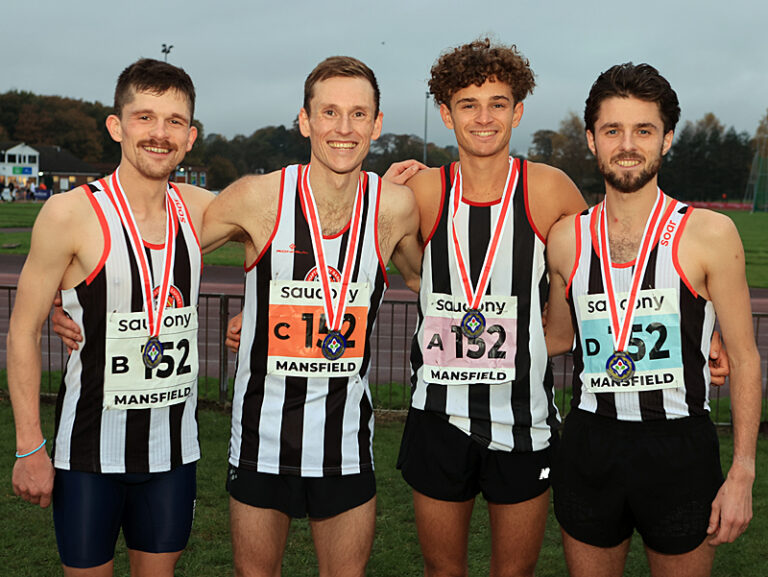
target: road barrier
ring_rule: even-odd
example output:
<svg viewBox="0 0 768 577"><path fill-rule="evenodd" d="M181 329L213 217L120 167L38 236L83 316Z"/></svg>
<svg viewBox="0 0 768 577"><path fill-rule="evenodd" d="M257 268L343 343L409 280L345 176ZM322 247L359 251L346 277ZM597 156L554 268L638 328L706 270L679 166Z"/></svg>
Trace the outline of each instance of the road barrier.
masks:
<svg viewBox="0 0 768 577"><path fill-rule="evenodd" d="M371 357L370 378L373 401L375 408L390 411L404 411L408 408L410 389L410 347L417 317L416 301L387 300L382 303L376 326L371 337ZM225 407L232 397L232 383L235 372L235 355L227 350L224 344L228 320L243 308L243 296L235 295L202 293L199 302L199 336L198 340L200 364L199 397ZM52 394L58 390L62 370L68 353L52 329L49 319L43 327L42 340L43 371L42 392ZM762 383L762 422L768 421L768 313L753 313L756 338L761 355ZM563 355L552 360L555 389L555 400L562 415L568 411L573 362L570 355ZM723 387L712 387L710 393L712 416L715 423L728 425L731 421L728 383ZM5 347L9 318L16 290L14 286L0 285L0 349ZM0 366L5 367L5 354L3 354Z"/></svg>

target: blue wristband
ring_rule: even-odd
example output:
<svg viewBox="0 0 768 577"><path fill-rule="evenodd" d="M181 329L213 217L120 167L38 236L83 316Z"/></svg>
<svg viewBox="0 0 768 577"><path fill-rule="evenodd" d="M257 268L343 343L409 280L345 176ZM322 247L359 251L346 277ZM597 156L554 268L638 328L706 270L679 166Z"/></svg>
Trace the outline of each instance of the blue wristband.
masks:
<svg viewBox="0 0 768 577"><path fill-rule="evenodd" d="M24 454L20 454L16 451L15 456L17 458L22 458L30 456L35 453L42 449L46 443L47 440L45 438L42 442L38 447L33 450L29 452Z"/></svg>

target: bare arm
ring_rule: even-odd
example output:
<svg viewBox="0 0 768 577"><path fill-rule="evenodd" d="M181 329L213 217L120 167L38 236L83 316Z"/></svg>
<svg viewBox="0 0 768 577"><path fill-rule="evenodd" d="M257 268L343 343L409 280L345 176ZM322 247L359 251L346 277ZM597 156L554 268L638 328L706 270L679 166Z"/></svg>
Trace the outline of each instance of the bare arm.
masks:
<svg viewBox="0 0 768 577"><path fill-rule="evenodd" d="M548 239L550 228L557 222L567 216L579 213L586 209L587 205L578 189L568 176L560 170L548 165L532 162L526 163L529 198L529 207L534 225L539 233L544 239Z"/></svg>
<svg viewBox="0 0 768 577"><path fill-rule="evenodd" d="M245 242L251 241L258 251L262 240L264 243L271 233L276 217L276 207L280 182L280 171L266 175L248 176L241 178L226 188L209 203L204 215L201 243L204 252L209 252L231 240Z"/></svg>
<svg viewBox="0 0 768 577"><path fill-rule="evenodd" d="M681 242L680 261L685 271L693 270L689 279L698 291L703 277L702 295L712 301L719 319L723 339L729 350L731 395L731 405L733 417L734 451L733 460L725 482L713 502L708 532L711 536L709 543L715 545L735 540L747 527L752 517L752 488L755 476L755 456L761 404L761 381L760 360L754 337L750 301L745 272L744 253L736 228L728 218L712 212L697 210L692 214ZM697 262L701 265L699 269L688 264Z"/></svg>
<svg viewBox="0 0 768 577"><path fill-rule="evenodd" d="M383 251L391 250L391 258L401 273L408 287L415 292L419 291L422 256L422 248L419 239L419 211L412 192L409 188L384 182L382 192L381 219L380 223L388 232L384 233L388 238L379 238L382 244L394 245L392 249L386 246L382 247Z"/></svg>
<svg viewBox="0 0 768 577"><path fill-rule="evenodd" d="M554 225L549 232L547 257L550 280L550 290L547 308L547 316L545 334L548 356L553 357L570 351L573 345L574 333L570 308L566 299L566 289L568 280L575 261L575 247L574 216L562 220Z"/></svg>
<svg viewBox="0 0 768 577"><path fill-rule="evenodd" d="M41 363L40 343L42 326L47 316L57 290L67 269L75 258L77 249L72 231L82 230L69 198L52 197L43 207L33 229L30 251L18 282L17 294L9 325L7 362L9 390L13 407L16 430L16 445L18 454L25 454L39 446L43 439L39 410ZM54 472L47 451L43 449L27 457L17 459L13 471L13 491L29 502L45 507L50 503Z"/></svg>

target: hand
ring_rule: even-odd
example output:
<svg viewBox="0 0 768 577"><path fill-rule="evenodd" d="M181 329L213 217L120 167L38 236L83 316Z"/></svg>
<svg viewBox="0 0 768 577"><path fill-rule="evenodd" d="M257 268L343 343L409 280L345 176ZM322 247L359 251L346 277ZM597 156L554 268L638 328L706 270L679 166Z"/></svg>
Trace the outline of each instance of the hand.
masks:
<svg viewBox="0 0 768 577"><path fill-rule="evenodd" d="M711 384L715 386L722 386L725 382L725 378L730 374L729 358L719 332L714 330L711 342L711 346L709 356L709 365L711 377Z"/></svg>
<svg viewBox="0 0 768 577"><path fill-rule="evenodd" d="M82 341L82 337L79 326L63 311L60 293L57 294L53 302L53 307L51 319L54 332L61 338L69 353L79 348L78 343Z"/></svg>
<svg viewBox="0 0 768 577"><path fill-rule="evenodd" d="M233 354L237 354L239 349L242 325L242 311L239 314L231 318L228 323L225 341L225 344Z"/></svg>
<svg viewBox="0 0 768 577"><path fill-rule="evenodd" d="M710 545L715 546L728 542L732 542L745 531L752 517L752 487L755 474L753 460L750 466L735 459L724 484L719 490L713 503L707 533L710 537L708 541Z"/></svg>
<svg viewBox="0 0 768 577"><path fill-rule="evenodd" d="M50 459L44 447L35 453L27 457L17 458L13 469L12 480L14 493L30 503L38 505L42 508L48 507L51 502L51 497L53 488L54 470Z"/></svg>
<svg viewBox="0 0 768 577"><path fill-rule="evenodd" d="M421 170L428 168L426 165L413 159L397 162L396 162L391 165L382 178L391 183L404 185L412 177Z"/></svg>

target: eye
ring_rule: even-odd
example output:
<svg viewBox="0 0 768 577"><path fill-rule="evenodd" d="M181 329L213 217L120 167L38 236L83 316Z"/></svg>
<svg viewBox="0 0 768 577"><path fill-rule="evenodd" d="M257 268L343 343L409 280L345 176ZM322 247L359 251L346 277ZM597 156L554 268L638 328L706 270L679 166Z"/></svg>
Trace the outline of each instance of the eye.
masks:
<svg viewBox="0 0 768 577"><path fill-rule="evenodd" d="M362 119L366 117L366 113L362 111L357 111L353 113L353 117L357 119Z"/></svg>
<svg viewBox="0 0 768 577"><path fill-rule="evenodd" d="M610 129L606 131L606 135L612 136L618 134L618 130L616 129Z"/></svg>
<svg viewBox="0 0 768 577"><path fill-rule="evenodd" d="M324 116L331 117L335 116L335 111L328 109L330 110L326 110L322 113Z"/></svg>

